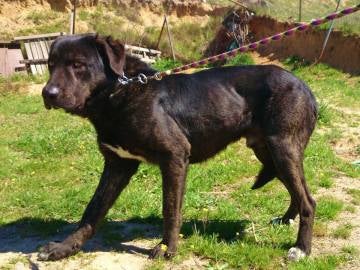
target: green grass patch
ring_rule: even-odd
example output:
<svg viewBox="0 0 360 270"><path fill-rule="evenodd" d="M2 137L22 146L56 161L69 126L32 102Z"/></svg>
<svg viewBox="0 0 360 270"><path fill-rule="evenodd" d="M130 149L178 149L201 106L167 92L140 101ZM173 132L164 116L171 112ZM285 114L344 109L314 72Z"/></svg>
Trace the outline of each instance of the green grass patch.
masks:
<svg viewBox="0 0 360 270"><path fill-rule="evenodd" d="M271 1L266 1L267 5L263 6L259 6L253 7L258 15L265 15L284 21L289 21L294 22L298 21L299 15L299 1L295 1L279 0L273 1L269 0ZM309 21L312 19L322 17L334 12L336 8L337 1L329 0L324 0L322 1L302 1L302 16L301 21ZM334 25L334 28L338 30L343 31L347 34L356 34L360 33L360 26L358 22L360 18L360 14L356 13L349 16L344 17L337 20ZM342 8L358 4L358 0L351 0L347 1L341 1L340 5L339 10L344 9ZM328 25L322 26L322 29L326 29L330 26Z"/></svg>
<svg viewBox="0 0 360 270"><path fill-rule="evenodd" d="M153 65L152 63L153 68L154 68L159 71L163 71L175 68L180 66L183 64L179 61L174 60L167 58L159 58Z"/></svg>
<svg viewBox="0 0 360 270"><path fill-rule="evenodd" d="M348 239L350 237L352 229L353 229L353 225L346 223L347 224L342 224L337 227L333 232L332 235L336 238Z"/></svg>
<svg viewBox="0 0 360 270"><path fill-rule="evenodd" d="M317 202L316 216L321 219L328 220L332 220L336 218L336 217L340 212L343 208L343 202L329 196L325 196L327 197L321 197Z"/></svg>
<svg viewBox="0 0 360 270"><path fill-rule="evenodd" d="M95 131L86 120L66 114L60 110L44 110L42 97L2 90L0 97L0 179L2 186L0 193L0 226L22 225L24 238L33 233L44 236L55 234L69 224L79 220L97 185L103 166L103 160L97 148ZM224 267L231 269L278 269L282 267L293 269L333 269L345 260L343 254L335 254L284 265L284 258L296 239L296 229L288 226L274 227L268 224L272 217L283 215L289 205L290 197L280 181L275 180L259 190L250 190L251 186L260 168L260 164L242 140L231 145L215 157L201 164L190 166L184 206L184 224L181 232L184 236L179 248L179 255L173 259L180 262L191 255L207 258L209 270ZM313 194L321 187L330 188L340 173L358 179L360 173L357 167L337 158L330 144L344 135L335 127L343 121L337 107L346 105L348 101L351 108L356 108L360 103L355 94L350 94L358 85L358 78L350 78L325 66L313 68L293 60L286 64L299 76L306 81L321 101L319 123L305 153L304 166L307 180ZM129 220L138 223L149 223L161 228L162 191L159 168L142 164L137 173L110 211L101 231L105 243L110 246L122 241L122 236L116 234L112 222ZM318 201L314 234L319 237L328 235L326 221L335 219L340 212L348 209L348 205L331 197L321 197ZM17 76L0 80L0 89L7 89L17 84L27 85L34 82L43 83L46 78ZM160 70L172 68L180 63L169 60L160 60L154 66ZM153 263L151 269L162 269L166 263L160 260ZM332 88L337 84L343 86L343 92L348 94L339 94ZM342 238L350 229L339 228L337 235ZM357 190L351 189L349 193L357 200ZM132 234L143 238L143 232L134 230ZM311 76L319 76L317 81ZM92 14L83 14L84 18Z"/></svg>
<svg viewBox="0 0 360 270"><path fill-rule="evenodd" d="M360 190L358 189L349 189L348 188L347 193L351 195L353 199L352 202L355 205L360 205Z"/></svg>
<svg viewBox="0 0 360 270"><path fill-rule="evenodd" d="M239 54L234 57L230 58L226 63L226 66L246 65L254 65L255 63L253 59L250 54L246 53L242 54Z"/></svg>
<svg viewBox="0 0 360 270"><path fill-rule="evenodd" d="M339 256L331 255L327 255L329 256L325 256L318 258L310 258L312 259L307 258L296 263L292 263L290 264L288 269L293 270L328 270L335 269L340 265L343 260L343 257Z"/></svg>
<svg viewBox="0 0 360 270"><path fill-rule="evenodd" d="M359 248L355 246L349 245L342 247L342 252L346 254L348 254L355 257L359 255L360 251L359 253Z"/></svg>

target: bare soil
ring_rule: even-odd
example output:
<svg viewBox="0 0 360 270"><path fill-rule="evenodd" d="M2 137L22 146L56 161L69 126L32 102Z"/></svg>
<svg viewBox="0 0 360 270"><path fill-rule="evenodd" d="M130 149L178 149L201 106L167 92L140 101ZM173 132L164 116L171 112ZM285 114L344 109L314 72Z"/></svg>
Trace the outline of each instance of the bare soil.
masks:
<svg viewBox="0 0 360 270"><path fill-rule="evenodd" d="M293 37L285 38L278 42L273 42L265 46L259 47L258 52L263 56L268 57L271 59L284 59L288 57L296 55L310 62L314 62L318 59L324 42L324 38L326 35L326 30L311 28L303 32L297 32ZM360 45L360 37L355 35L351 36L346 36L341 32L337 31L333 31L330 38L323 56L321 62L354 75L360 75L360 55L359 51ZM295 26L295 24L284 22L279 22L272 18L260 16L255 16L250 23L250 29L254 36L255 40L270 36L287 30Z"/></svg>

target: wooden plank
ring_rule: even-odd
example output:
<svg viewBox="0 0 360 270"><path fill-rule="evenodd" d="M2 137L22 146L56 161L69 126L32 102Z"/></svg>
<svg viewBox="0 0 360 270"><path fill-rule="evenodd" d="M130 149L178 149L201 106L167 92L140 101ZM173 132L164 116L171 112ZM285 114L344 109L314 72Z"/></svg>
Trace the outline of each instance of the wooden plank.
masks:
<svg viewBox="0 0 360 270"><path fill-rule="evenodd" d="M47 52L49 55L50 50L51 42L52 44L51 40L44 40L44 43L46 47Z"/></svg>
<svg viewBox="0 0 360 270"><path fill-rule="evenodd" d="M7 53L8 49L6 48L0 48L0 74L3 75L7 75Z"/></svg>
<svg viewBox="0 0 360 270"><path fill-rule="evenodd" d="M128 50L134 50L143 52L147 52L153 54L160 55L161 53L162 52L157 50L145 48L131 45L125 44L125 49Z"/></svg>
<svg viewBox="0 0 360 270"><path fill-rule="evenodd" d="M36 41L35 43L38 54L39 55L39 59L48 58L48 57L44 55L43 49L40 43L40 41ZM44 64L40 64L41 68L43 73L45 73L47 69L47 66ZM46 54L46 49L45 52Z"/></svg>
<svg viewBox="0 0 360 270"><path fill-rule="evenodd" d="M40 40L39 44L41 48L42 54L44 59L48 59L48 55L49 57L48 52L49 52L47 47L46 42L45 40L41 41Z"/></svg>
<svg viewBox="0 0 360 270"><path fill-rule="evenodd" d="M30 46L30 43L29 42L25 42L24 45L27 56L28 59L30 60L34 59ZM36 66L33 64L31 64L30 67L31 72L34 76L35 75L38 73L37 70Z"/></svg>
<svg viewBox="0 0 360 270"><path fill-rule="evenodd" d="M52 33L36 35L28 36L23 36L15 37L14 39L15 41L26 40L42 39L47 38L55 38L59 36L65 35L67 33L63 32L60 32L56 33Z"/></svg>
<svg viewBox="0 0 360 270"><path fill-rule="evenodd" d="M36 42L32 41L30 43L30 47L33 54L33 59L38 59L43 58L39 55L37 47ZM39 74L43 74L42 66L39 64L35 64L37 71Z"/></svg>
<svg viewBox="0 0 360 270"><path fill-rule="evenodd" d="M18 62L25 64L46 64L48 60L48 59L24 59L26 60L21 60Z"/></svg>

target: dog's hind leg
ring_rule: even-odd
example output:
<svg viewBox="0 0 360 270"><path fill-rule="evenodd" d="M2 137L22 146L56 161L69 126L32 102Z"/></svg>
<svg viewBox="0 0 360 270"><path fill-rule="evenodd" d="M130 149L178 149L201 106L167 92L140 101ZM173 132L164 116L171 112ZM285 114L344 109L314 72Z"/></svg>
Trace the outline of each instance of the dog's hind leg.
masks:
<svg viewBox="0 0 360 270"><path fill-rule="evenodd" d="M131 177L137 170L139 162L128 159L121 159L111 154L105 157L105 163L104 170L101 177L100 182L93 196L84 213L78 228L74 233L69 236L62 242L51 242L41 248L38 257L41 260L56 260L64 258L77 253L88 238L89 239L94 233L97 227L117 198L121 192L127 185Z"/></svg>
<svg viewBox="0 0 360 270"><path fill-rule="evenodd" d="M258 159L262 164L262 168L259 173L251 189L256 189L260 188L272 180L277 176L277 171L275 166L271 155L266 144L262 141L258 141L257 143L251 146L255 154ZM291 202L289 207L285 214L281 217L272 219L271 223L275 224L289 224L290 220L294 220L298 213L298 211L295 199L291 195ZM289 190L285 182L283 182L287 189Z"/></svg>
<svg viewBox="0 0 360 270"><path fill-rule="evenodd" d="M292 198L292 202L288 211L284 217L292 217L296 212L300 213L300 222L297 240L294 247L289 250L289 259L293 260L297 260L311 253L311 249L312 231L316 206L315 202L311 196L305 181L303 169L303 154L304 148L301 143L297 143L298 141L295 136L285 135L276 135L268 138L268 146L278 172L278 176L287 188ZM294 208L297 207L297 211Z"/></svg>
<svg viewBox="0 0 360 270"><path fill-rule="evenodd" d="M262 168L256 178L255 182L252 187L252 189L257 189L262 187L276 177L276 169L273 162L272 158L264 142L258 142L255 144L248 147L252 148L255 154L258 159L262 164Z"/></svg>

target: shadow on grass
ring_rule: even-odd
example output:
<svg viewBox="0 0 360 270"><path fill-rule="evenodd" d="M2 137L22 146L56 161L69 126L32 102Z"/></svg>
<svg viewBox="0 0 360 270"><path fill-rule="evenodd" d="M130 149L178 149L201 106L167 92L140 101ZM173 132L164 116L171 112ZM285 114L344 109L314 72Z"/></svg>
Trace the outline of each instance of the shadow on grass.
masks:
<svg viewBox="0 0 360 270"><path fill-rule="evenodd" d="M161 230L162 218L155 216L150 216L145 218L136 217L125 221L115 221L107 220L103 222L95 236L86 243L82 249L84 252L105 251L123 251L131 253L149 254L150 248L139 247L136 242L157 239L161 239ZM61 241L68 235L76 229L77 225L61 219L52 219L48 220L36 218L23 218L16 221L6 224L0 226L0 253L11 252L33 253L37 251L39 247L51 241ZM202 235L209 235L216 234L219 241L223 241L230 242L241 239L245 236L245 230L251 222L247 220L242 220L238 221L232 220L209 220L205 221L199 220L189 220L184 222L182 229L185 238L189 237L195 233Z"/></svg>
<svg viewBox="0 0 360 270"><path fill-rule="evenodd" d="M105 220L102 224L93 238L88 241L82 249L83 252L108 251L115 251L124 252L132 254L139 254L148 255L151 249L161 238L162 219L156 215L143 218L137 217L124 221L119 221ZM76 229L77 225L61 219L52 219L48 220L36 218L25 218L0 226L0 253L13 252L30 253L37 252L38 249L50 241L61 241L68 235ZM215 234L218 241L230 243L241 240L245 237L246 231L252 223L248 220L186 220L183 225L181 232L185 238L189 237L194 234L205 235L211 235ZM284 249L289 247L285 244Z"/></svg>

